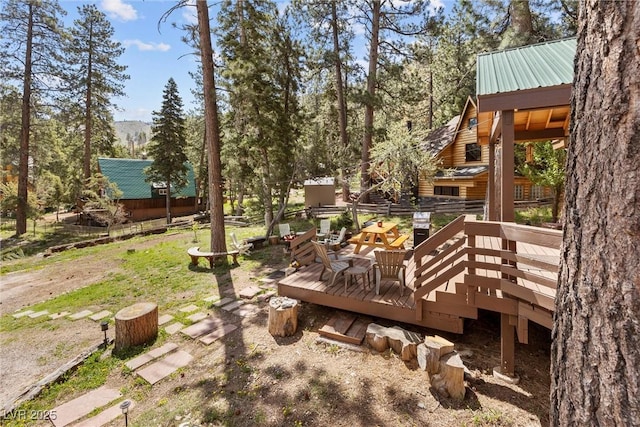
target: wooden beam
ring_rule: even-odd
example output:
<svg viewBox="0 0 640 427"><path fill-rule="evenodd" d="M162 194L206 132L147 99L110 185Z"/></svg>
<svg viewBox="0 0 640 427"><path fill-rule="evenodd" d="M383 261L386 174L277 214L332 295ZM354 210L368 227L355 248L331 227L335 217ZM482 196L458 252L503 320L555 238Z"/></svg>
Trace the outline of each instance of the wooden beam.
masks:
<svg viewBox="0 0 640 427"><path fill-rule="evenodd" d="M488 209L489 221L499 221L499 216L497 210L497 200L495 176L495 143L490 142L489 147L489 159L487 191L488 191L488 202L489 204Z"/></svg>
<svg viewBox="0 0 640 427"><path fill-rule="evenodd" d="M514 209L514 144L515 140L514 121L514 110L501 111L502 121L502 142L501 165L501 185L500 196L501 200L500 209L500 220L503 222L514 222L515 218Z"/></svg>
<svg viewBox="0 0 640 427"><path fill-rule="evenodd" d="M477 112L498 111L517 109L519 110L528 109L533 109L566 106L570 105L570 101L572 85L569 84L555 86L523 90L519 90L510 92L484 95L477 96L478 101Z"/></svg>

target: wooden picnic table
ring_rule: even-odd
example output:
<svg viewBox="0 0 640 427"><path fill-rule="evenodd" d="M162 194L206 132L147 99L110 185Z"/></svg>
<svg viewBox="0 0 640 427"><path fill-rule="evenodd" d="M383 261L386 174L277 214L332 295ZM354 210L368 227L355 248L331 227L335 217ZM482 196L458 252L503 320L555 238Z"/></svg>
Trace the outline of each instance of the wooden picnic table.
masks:
<svg viewBox="0 0 640 427"><path fill-rule="evenodd" d="M399 249L404 247L404 241L408 239L409 235L401 235L398 230L396 223L390 222L383 222L380 226L376 223L362 229L360 234L353 237L349 242L357 244L353 252L353 253L358 254L362 246L378 247L388 249Z"/></svg>

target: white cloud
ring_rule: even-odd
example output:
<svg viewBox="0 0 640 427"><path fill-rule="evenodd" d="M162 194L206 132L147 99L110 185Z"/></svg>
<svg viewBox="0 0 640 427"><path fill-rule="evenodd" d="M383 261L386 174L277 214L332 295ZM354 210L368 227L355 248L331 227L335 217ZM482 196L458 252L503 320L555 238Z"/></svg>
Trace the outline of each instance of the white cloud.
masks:
<svg viewBox="0 0 640 427"><path fill-rule="evenodd" d="M189 24L197 24L198 20L195 0L189 0L186 5L186 6L182 8L182 19Z"/></svg>
<svg viewBox="0 0 640 427"><path fill-rule="evenodd" d="M140 51L158 51L165 52L171 49L170 44L162 43L144 42L135 38L134 40L125 40L121 43L127 48L132 46L136 46Z"/></svg>
<svg viewBox="0 0 640 427"><path fill-rule="evenodd" d="M108 16L120 19L124 21L135 21L138 17L136 9L131 5L123 2L122 0L102 0L101 6Z"/></svg>
<svg viewBox="0 0 640 427"><path fill-rule="evenodd" d="M446 6L442 0L431 0L429 8L431 12L434 12L440 8L445 9Z"/></svg>

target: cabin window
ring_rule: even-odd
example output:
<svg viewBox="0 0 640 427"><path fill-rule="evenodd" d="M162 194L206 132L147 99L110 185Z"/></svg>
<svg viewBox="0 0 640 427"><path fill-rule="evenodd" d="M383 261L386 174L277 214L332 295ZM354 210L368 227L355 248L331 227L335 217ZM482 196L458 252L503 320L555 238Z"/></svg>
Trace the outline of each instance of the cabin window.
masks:
<svg viewBox="0 0 640 427"><path fill-rule="evenodd" d="M468 123L468 130L472 130L477 124L477 118L475 117L470 117Z"/></svg>
<svg viewBox="0 0 640 427"><path fill-rule="evenodd" d="M532 200L541 199L543 196L543 187L539 185L532 185L530 189L530 199Z"/></svg>
<svg viewBox="0 0 640 427"><path fill-rule="evenodd" d="M481 161L482 153L481 146L476 143L469 143L471 144L466 144L465 149L465 161L470 162Z"/></svg>
<svg viewBox="0 0 640 427"><path fill-rule="evenodd" d="M162 188L158 190L158 194L161 195L165 195L166 197L167 193L167 189L166 188Z"/></svg>
<svg viewBox="0 0 640 427"><path fill-rule="evenodd" d="M524 186L522 185L514 185L514 200L523 200L524 198Z"/></svg>
<svg viewBox="0 0 640 427"><path fill-rule="evenodd" d="M459 196L459 187L449 186L434 186L434 195L453 196Z"/></svg>

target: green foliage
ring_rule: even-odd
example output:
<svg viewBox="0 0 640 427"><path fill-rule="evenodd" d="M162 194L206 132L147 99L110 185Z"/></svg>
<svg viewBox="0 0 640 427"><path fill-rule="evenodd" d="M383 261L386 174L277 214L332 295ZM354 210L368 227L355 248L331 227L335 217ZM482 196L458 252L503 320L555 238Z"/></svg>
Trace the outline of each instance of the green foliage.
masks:
<svg viewBox="0 0 640 427"><path fill-rule="evenodd" d="M349 209L345 209L339 216L332 221L332 229L339 230L344 227L348 230L352 229L353 225L354 225L352 217Z"/></svg>
<svg viewBox="0 0 640 427"><path fill-rule="evenodd" d="M18 204L18 185L14 182L9 182L7 183L0 184L0 193L3 195L0 198L0 211L4 214L9 212L14 213L16 212ZM41 217L42 213L42 203L37 198L36 194L29 191L27 201L27 218L32 219L37 219Z"/></svg>
<svg viewBox="0 0 640 427"><path fill-rule="evenodd" d="M92 211L93 218L105 225L110 226L114 224L122 223L126 221L124 205L118 201L122 195L122 191L120 191L116 183L110 182L107 177L101 174L95 174L86 182L86 186L83 191L84 209Z"/></svg>
<svg viewBox="0 0 640 427"><path fill-rule="evenodd" d="M163 92L163 100L161 110L154 113L151 142L149 146L148 153L153 160L152 165L145 170L148 182L164 183L174 194L187 185L187 157L184 151L185 139L185 120L182 109L183 105L175 81L170 77Z"/></svg>
<svg viewBox="0 0 640 427"><path fill-rule="evenodd" d="M425 135L417 131L410 132L404 124L397 122L390 124L386 142L376 144L371 150L372 165L370 173L380 181L380 190L399 195L410 190L413 186L417 186L419 178L429 180L434 176L437 169L437 164L431 153L421 147L420 143Z"/></svg>

